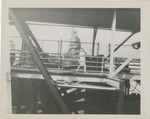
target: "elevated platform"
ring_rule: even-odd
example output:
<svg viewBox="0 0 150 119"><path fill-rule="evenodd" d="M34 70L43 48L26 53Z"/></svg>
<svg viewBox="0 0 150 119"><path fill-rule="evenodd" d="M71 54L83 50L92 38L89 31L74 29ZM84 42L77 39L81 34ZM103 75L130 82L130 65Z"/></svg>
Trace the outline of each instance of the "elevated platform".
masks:
<svg viewBox="0 0 150 119"><path fill-rule="evenodd" d="M57 85L61 87L67 87L89 89L109 90L115 90L119 89L119 85L120 81L117 79L109 79L108 75L107 74L91 73L77 72L66 70L62 72L57 71L59 70L53 69L48 69L48 71L51 75L52 78L56 84ZM42 75L38 69L24 68L11 68L11 77L13 78L30 79L44 79ZM112 88L96 86L86 85L87 82L91 82L102 83L108 84L113 87L110 87ZM108 81L109 80L111 81Z"/></svg>
<svg viewBox="0 0 150 119"><path fill-rule="evenodd" d="M87 70L87 73L83 73L85 72L81 70L77 71L76 71L72 69L68 70L70 69L66 70L68 69L64 70L66 69L62 70L62 71L55 68L47 68L48 72L52 75L57 75L64 76L68 75L66 76L73 76L88 77L93 77L102 78L106 78L108 77L108 73L107 71L104 75L104 73L96 72L88 72ZM39 69L37 68L27 68L11 67L11 69L12 77L16 76L13 74L30 74L32 75L37 74L41 74ZM39 78L40 80L40 77Z"/></svg>

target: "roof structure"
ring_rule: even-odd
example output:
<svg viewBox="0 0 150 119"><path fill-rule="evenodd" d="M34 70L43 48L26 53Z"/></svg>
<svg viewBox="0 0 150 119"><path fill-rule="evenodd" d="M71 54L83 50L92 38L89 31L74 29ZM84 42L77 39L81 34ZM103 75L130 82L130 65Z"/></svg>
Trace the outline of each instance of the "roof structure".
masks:
<svg viewBox="0 0 150 119"><path fill-rule="evenodd" d="M16 16L22 21L26 22L27 21L37 22L50 23L60 24L69 25L75 25L88 27L97 28L110 28L112 27L112 23L114 11L115 9L110 8L66 8L12 8L15 12ZM117 14L116 21L117 19L116 29L121 30L129 30L135 33L140 31L140 9L136 8L118 8L120 9L116 9L117 10Z"/></svg>

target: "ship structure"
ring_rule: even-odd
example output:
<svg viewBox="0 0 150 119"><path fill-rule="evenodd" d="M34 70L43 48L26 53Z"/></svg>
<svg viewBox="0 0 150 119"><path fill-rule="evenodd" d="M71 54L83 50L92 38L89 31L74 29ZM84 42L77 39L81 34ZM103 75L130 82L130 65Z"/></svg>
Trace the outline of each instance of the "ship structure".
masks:
<svg viewBox="0 0 150 119"><path fill-rule="evenodd" d="M136 42L128 46L133 49L134 53L129 57L116 57L115 54L131 37L140 32L140 9L121 9L119 8L111 9L93 8L95 9L85 8L13 8L9 9L9 24L15 26L21 38L22 42L21 50L16 49L13 40L10 41L10 65L11 79L7 83L11 83L11 95L10 97L12 102L11 109L13 114L140 114L140 87L141 83L140 76L140 58L135 58L134 55L139 55L140 47L140 42ZM57 52L45 52L41 46L40 42L34 35L27 21L41 23L53 23L59 25L64 25L73 27L71 39L68 41L63 41L61 38L56 41L58 49ZM109 52L107 56L99 53L99 46L101 43L96 44L96 36L99 29L104 28L112 32L111 41L108 48ZM76 27L84 27L93 29L93 38L90 44L92 50L89 55L84 48L82 47L83 43L77 33ZM132 33L125 39L119 45L115 46L115 39L114 35L117 30L129 31ZM66 52L61 51L65 47L64 42L68 42L69 46ZM86 73L84 70L84 65L86 68ZM55 41L49 41L50 44ZM83 51L86 53L79 53ZM80 64L81 66L77 71ZM81 61L82 58L82 65Z"/></svg>

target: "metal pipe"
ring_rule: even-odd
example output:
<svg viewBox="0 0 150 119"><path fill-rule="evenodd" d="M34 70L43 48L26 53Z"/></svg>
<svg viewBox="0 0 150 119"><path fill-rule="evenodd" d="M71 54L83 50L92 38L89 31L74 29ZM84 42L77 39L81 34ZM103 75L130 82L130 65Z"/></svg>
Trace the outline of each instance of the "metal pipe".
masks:
<svg viewBox="0 0 150 119"><path fill-rule="evenodd" d="M98 28L94 28L93 34L93 38L92 49L92 56L94 56L95 43L96 37L97 32Z"/></svg>
<svg viewBox="0 0 150 119"><path fill-rule="evenodd" d="M136 33L133 33L131 34L121 43L114 49L114 53L115 52L126 42ZM109 53L107 57L110 57L110 53ZM108 47L110 47L109 45Z"/></svg>
<svg viewBox="0 0 150 119"><path fill-rule="evenodd" d="M114 52L115 52L127 41L136 33L133 33L129 35L122 43L118 45L119 46L115 48Z"/></svg>
<svg viewBox="0 0 150 119"><path fill-rule="evenodd" d="M119 97L118 104L118 109L117 110L118 114L123 114L123 109L124 105L123 107L124 103L124 82L125 81L121 80L120 84L119 88L120 86L119 91L119 95L118 99Z"/></svg>
<svg viewBox="0 0 150 119"><path fill-rule="evenodd" d="M99 54L99 41L97 44L97 57Z"/></svg>
<svg viewBox="0 0 150 119"><path fill-rule="evenodd" d="M113 73L114 57L114 42L115 38L116 24L116 14L117 16L116 10L114 10L114 14L112 24L112 31L111 44L111 50L110 59L110 63L109 76L112 77Z"/></svg>

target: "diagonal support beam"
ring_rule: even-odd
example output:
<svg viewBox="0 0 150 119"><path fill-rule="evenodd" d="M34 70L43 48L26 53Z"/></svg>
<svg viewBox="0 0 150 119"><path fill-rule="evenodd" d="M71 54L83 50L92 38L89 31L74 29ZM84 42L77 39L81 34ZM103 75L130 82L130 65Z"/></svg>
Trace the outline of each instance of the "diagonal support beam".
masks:
<svg viewBox="0 0 150 119"><path fill-rule="evenodd" d="M95 44L96 37L98 28L94 28L93 34L93 38L92 51L92 56L94 56Z"/></svg>
<svg viewBox="0 0 150 119"><path fill-rule="evenodd" d="M139 53L139 50L136 50L124 63L119 67L117 68L113 75L114 76L115 76L128 64L134 57L136 55Z"/></svg>
<svg viewBox="0 0 150 119"><path fill-rule="evenodd" d="M28 48L28 49L36 63L44 78L44 80L45 78L47 82L50 87L52 93L55 97L62 110L65 114L69 114L69 112L61 97L58 92L55 86L53 85L54 83L52 79L47 70L43 64L38 54L38 53L34 47L30 39L29 38L29 37L25 32L20 23L20 22L16 16L14 11L12 10L14 9L10 9L9 13L11 18L13 21L18 31L23 39L25 43Z"/></svg>
<svg viewBox="0 0 150 119"><path fill-rule="evenodd" d="M118 47L115 48L114 52L115 52L125 43L136 33L133 33L129 35L124 41L120 43Z"/></svg>
<svg viewBox="0 0 150 119"><path fill-rule="evenodd" d="M124 46L124 42L125 43L136 33L134 33L130 34L123 42L121 42L114 50L115 53L123 44ZM110 53L109 55L106 57L110 57Z"/></svg>
<svg viewBox="0 0 150 119"><path fill-rule="evenodd" d="M26 33L32 38L32 40L36 46L39 52L42 52L42 50L40 46L32 32L27 24L23 22L20 23L22 24L24 28Z"/></svg>

